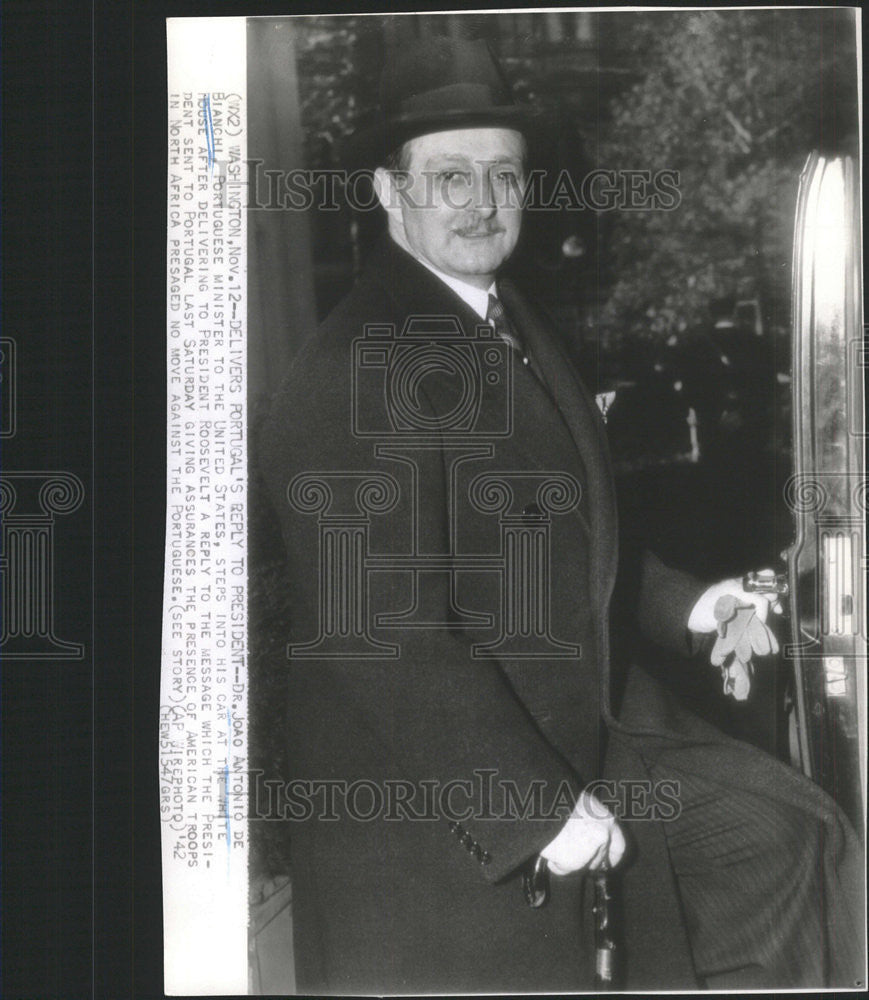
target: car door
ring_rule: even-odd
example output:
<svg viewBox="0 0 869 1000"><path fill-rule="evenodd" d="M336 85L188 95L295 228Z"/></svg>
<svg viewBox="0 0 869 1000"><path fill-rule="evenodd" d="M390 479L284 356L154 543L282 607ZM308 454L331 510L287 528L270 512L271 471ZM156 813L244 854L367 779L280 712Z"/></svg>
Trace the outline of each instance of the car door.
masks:
<svg viewBox="0 0 869 1000"><path fill-rule="evenodd" d="M830 792L860 830L866 806L866 576L865 533L866 495L863 378L867 358L862 323L859 166L852 157L811 154L801 177L796 216L793 279L793 335L792 372L794 427L794 469L785 494L795 520L795 539L788 553L791 637L783 652L793 668L791 748L793 763Z"/></svg>

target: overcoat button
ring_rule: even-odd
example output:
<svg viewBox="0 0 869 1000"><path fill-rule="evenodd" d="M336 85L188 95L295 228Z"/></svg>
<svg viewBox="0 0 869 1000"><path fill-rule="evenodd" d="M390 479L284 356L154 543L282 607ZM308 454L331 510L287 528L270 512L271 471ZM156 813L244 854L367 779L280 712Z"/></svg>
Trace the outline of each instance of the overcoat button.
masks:
<svg viewBox="0 0 869 1000"><path fill-rule="evenodd" d="M460 824L452 820L449 824L449 829L451 833L456 834L460 832L461 828Z"/></svg>
<svg viewBox="0 0 869 1000"><path fill-rule="evenodd" d="M462 845L468 849L470 849L474 842L473 837L469 833L465 833L461 840Z"/></svg>
<svg viewBox="0 0 869 1000"><path fill-rule="evenodd" d="M479 859L480 864L484 865L488 865L492 859L491 855L488 851L484 851Z"/></svg>

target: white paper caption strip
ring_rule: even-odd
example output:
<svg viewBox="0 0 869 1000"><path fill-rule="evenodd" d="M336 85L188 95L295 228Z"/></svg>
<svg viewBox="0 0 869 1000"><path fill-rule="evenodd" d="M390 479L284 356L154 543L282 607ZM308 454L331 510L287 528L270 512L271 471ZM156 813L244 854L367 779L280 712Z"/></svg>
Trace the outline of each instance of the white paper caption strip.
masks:
<svg viewBox="0 0 869 1000"><path fill-rule="evenodd" d="M245 994L248 988L247 953L247 563L246 416L246 216L240 191L246 168L246 18L178 18L167 20L168 67L167 360L168 390L167 518L164 584L159 752L163 871L165 992L170 995Z"/></svg>

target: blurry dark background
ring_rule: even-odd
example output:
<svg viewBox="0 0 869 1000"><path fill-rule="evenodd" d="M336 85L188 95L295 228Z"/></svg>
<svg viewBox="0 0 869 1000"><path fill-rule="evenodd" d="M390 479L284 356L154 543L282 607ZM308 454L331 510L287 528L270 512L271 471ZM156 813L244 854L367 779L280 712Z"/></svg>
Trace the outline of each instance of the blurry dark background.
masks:
<svg viewBox="0 0 869 1000"><path fill-rule="evenodd" d="M342 142L376 105L380 73L389 52L413 39L436 35L487 39L512 84L517 100L548 109L556 123L549 146L531 153L550 181L567 172L577 192L591 170L678 171L680 200L673 210L575 209L526 213L522 241L509 267L552 315L564 344L592 392L616 391L607 421L625 533L652 547L664 560L711 580L769 566L781 570L780 552L792 541L793 527L781 490L791 472L790 289L795 204L800 173L811 149L856 151L857 79L853 11L829 9L505 13L265 18L249 20L250 159L257 162L257 201L270 202L268 171L340 170ZM254 429L283 369L300 345L351 287L371 242L384 225L383 212L351 210L337 185L332 210L252 209L249 213L249 364ZM252 579L252 705L267 720L282 701L280 687L288 618L274 521L254 483L251 552L257 571ZM660 664L696 708L733 733L778 753L783 739L777 714L782 668L773 663L759 679L748 704L723 698L717 670ZM253 759L272 771L282 756L280 726L254 726ZM265 867L280 871L280 843L268 841L264 851L277 853ZM646 661L655 668L655 651L645 650Z"/></svg>

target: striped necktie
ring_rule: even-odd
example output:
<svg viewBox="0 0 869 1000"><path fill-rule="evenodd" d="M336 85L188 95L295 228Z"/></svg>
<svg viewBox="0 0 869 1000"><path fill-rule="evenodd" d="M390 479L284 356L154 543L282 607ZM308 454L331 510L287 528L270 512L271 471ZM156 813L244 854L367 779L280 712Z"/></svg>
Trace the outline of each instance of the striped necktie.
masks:
<svg viewBox="0 0 869 1000"><path fill-rule="evenodd" d="M515 330L507 317L505 309L499 299L493 294L488 295L488 307L486 317L487 321L491 323L497 336L508 344L516 353L520 355L524 364L529 366L530 358Z"/></svg>

